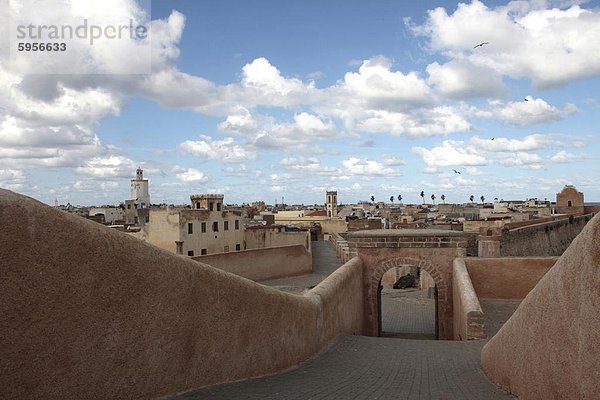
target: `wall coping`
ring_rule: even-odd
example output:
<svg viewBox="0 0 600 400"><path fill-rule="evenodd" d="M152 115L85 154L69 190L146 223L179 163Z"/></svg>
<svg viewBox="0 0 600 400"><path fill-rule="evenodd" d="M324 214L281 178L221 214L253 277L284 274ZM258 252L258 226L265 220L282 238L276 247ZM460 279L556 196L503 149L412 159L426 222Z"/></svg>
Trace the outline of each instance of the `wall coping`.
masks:
<svg viewBox="0 0 600 400"><path fill-rule="evenodd" d="M350 232L348 235L348 239L352 238L373 237L404 237L409 236L418 237L441 236L463 237L471 234L466 232L442 230L436 229L376 229L374 230L366 230Z"/></svg>

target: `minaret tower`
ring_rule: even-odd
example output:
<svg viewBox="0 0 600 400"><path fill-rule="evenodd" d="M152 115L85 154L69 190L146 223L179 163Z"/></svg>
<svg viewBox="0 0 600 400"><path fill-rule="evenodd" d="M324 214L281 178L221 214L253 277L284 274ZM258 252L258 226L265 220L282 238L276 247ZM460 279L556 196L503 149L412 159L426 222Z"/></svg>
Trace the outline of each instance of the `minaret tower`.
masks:
<svg viewBox="0 0 600 400"><path fill-rule="evenodd" d="M326 194L326 206L327 216L329 217L333 217L337 216L337 191L327 191Z"/></svg>
<svg viewBox="0 0 600 400"><path fill-rule="evenodd" d="M143 178L143 170L139 167L136 172L136 178L131 180L131 198L139 208L145 208L151 206L148 185L148 180Z"/></svg>

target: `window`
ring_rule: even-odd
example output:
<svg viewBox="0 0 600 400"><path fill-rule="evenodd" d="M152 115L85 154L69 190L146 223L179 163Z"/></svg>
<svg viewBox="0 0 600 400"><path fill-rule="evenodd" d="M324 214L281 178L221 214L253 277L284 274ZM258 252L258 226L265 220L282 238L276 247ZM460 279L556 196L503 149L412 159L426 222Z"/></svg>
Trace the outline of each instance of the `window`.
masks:
<svg viewBox="0 0 600 400"><path fill-rule="evenodd" d="M213 222L213 226L212 228L213 232L218 232L219 230L218 225L218 221L214 221L216 222Z"/></svg>
<svg viewBox="0 0 600 400"><path fill-rule="evenodd" d="M209 211L213 211L214 207L214 203L210 202L209 205Z"/></svg>
<svg viewBox="0 0 600 400"><path fill-rule="evenodd" d="M146 223L149 223L150 222L150 218L149 215L146 215L145 220Z"/></svg>
<svg viewBox="0 0 600 400"><path fill-rule="evenodd" d="M206 232L206 224L207 223L203 222L201 224L201 232L204 233Z"/></svg>
<svg viewBox="0 0 600 400"><path fill-rule="evenodd" d="M224 247L224 252L229 252L229 246L227 245L225 246Z"/></svg>
<svg viewBox="0 0 600 400"><path fill-rule="evenodd" d="M222 207L221 208L222 204L221 203L217 203L217 211L221 211Z"/></svg>
<svg viewBox="0 0 600 400"><path fill-rule="evenodd" d="M193 234L193 223L188 223L188 234Z"/></svg>
<svg viewBox="0 0 600 400"><path fill-rule="evenodd" d="M127 209L131 209L131 204L127 204Z"/></svg>
<svg viewBox="0 0 600 400"><path fill-rule="evenodd" d="M568 207L572 207L572 202L570 199L568 202Z"/></svg>
<svg viewBox="0 0 600 400"><path fill-rule="evenodd" d="M239 220L235 220L235 230L239 230Z"/></svg>
<svg viewBox="0 0 600 400"><path fill-rule="evenodd" d="M229 221L224 221L224 231L230 230L229 229Z"/></svg>
<svg viewBox="0 0 600 400"><path fill-rule="evenodd" d="M134 219L134 224L137 225L138 225L139 221L139 220L138 216L135 216Z"/></svg>
<svg viewBox="0 0 600 400"><path fill-rule="evenodd" d="M240 251L241 249L241 245L240 244L236 244L236 251Z"/></svg>
<svg viewBox="0 0 600 400"><path fill-rule="evenodd" d="M207 255L207 249L201 249L201 255Z"/></svg>
<svg viewBox="0 0 600 400"><path fill-rule="evenodd" d="M188 256L194 256L194 251L192 250L190 250L187 252Z"/></svg>

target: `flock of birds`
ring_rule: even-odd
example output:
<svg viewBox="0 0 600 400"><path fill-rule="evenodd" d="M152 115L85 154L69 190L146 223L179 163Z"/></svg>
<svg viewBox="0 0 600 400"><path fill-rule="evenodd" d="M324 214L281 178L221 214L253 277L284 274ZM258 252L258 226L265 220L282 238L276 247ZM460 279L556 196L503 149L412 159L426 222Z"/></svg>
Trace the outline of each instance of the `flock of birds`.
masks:
<svg viewBox="0 0 600 400"><path fill-rule="evenodd" d="M481 42L473 47L473 49L480 48L478 47L483 47L484 45L488 45L491 43L489 42ZM453 169L453 172L456 174L461 174L461 172L455 169ZM523 100L524 102L528 102L529 100L528 98L524 98ZM495 139L495 137L493 137L489 140L494 141Z"/></svg>

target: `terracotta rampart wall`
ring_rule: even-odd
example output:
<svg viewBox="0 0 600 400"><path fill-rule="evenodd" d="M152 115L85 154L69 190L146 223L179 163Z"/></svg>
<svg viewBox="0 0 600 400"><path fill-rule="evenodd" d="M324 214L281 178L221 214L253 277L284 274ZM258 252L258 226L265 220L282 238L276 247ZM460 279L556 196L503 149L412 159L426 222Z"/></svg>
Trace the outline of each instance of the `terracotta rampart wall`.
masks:
<svg viewBox="0 0 600 400"><path fill-rule="evenodd" d="M359 259L351 260L305 296L287 294L166 251L77 216L66 214L24 196L0 189L0 269L2 276L0 285L0 398L5 399L124 399L145 399L169 395L217 383L274 373L302 362L320 351L337 335L361 333L363 321L362 265Z"/></svg>
<svg viewBox="0 0 600 400"><path fill-rule="evenodd" d="M260 281L300 275L312 273L312 256L306 249L304 245L294 245L290 246L276 247L248 250L235 252L220 253L209 255L192 257L192 259L222 270L228 272L241 276L254 281Z"/></svg>
<svg viewBox="0 0 600 400"><path fill-rule="evenodd" d="M522 399L600 399L600 312L600 224L600 216L595 216L553 266L525 298L512 316L482 350L482 369L492 381Z"/></svg>
<svg viewBox="0 0 600 400"><path fill-rule="evenodd" d="M563 253L573 240L582 230L586 224L592 217L592 215L582 215L523 227L509 230L503 230L500 245L500 257L515 256L559 256Z"/></svg>
<svg viewBox="0 0 600 400"><path fill-rule="evenodd" d="M453 262L453 279L452 277L453 304L454 340L472 340L485 338L484 329L483 330L484 322L483 313L477 296L473 286L463 259L457 257Z"/></svg>
<svg viewBox="0 0 600 400"><path fill-rule="evenodd" d="M485 258L476 258L468 257L464 259L473 287L479 298L510 299L522 299L526 296L553 265L556 261L558 257L533 257Z"/></svg>

